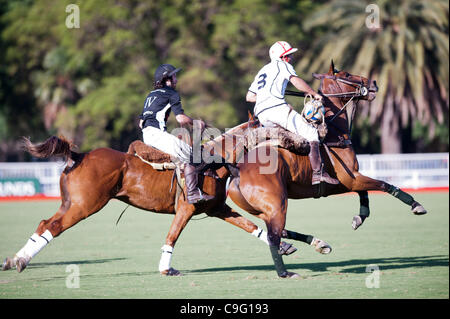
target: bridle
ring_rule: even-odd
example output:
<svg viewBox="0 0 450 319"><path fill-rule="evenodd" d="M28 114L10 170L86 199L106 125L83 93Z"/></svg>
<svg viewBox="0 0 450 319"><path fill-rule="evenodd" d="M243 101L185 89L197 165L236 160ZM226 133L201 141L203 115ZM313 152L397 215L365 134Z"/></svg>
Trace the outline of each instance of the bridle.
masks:
<svg viewBox="0 0 450 319"><path fill-rule="evenodd" d="M340 77L335 74L332 75L328 74L319 74L313 73L313 78L320 79L320 83L319 90L320 94L326 97L343 98L350 98L339 110L331 119L326 122L331 125L335 119L341 114L354 99L357 100L360 98L365 97L371 92L376 92L377 90L366 86L363 81L360 75L360 81L355 81ZM337 93L330 93L326 94L322 92L323 80L328 79L335 81L337 85L341 92ZM354 91L346 92L342 92L343 91L339 83L342 83L353 87L356 89ZM349 133L351 133L353 120L356 109L356 107L354 107L350 118L348 118L349 126ZM370 80L367 82L370 84Z"/></svg>
<svg viewBox="0 0 450 319"><path fill-rule="evenodd" d="M342 83L349 85L355 88L356 91L325 94L322 92L321 94L327 97L334 97L343 98L348 97L355 98L364 97L368 95L371 89L364 85L364 83L361 76L359 81L354 81L347 79L342 78L335 75L323 74L319 74L313 73L313 77L321 80L319 88L319 91L321 91L323 84L323 79L329 79Z"/></svg>

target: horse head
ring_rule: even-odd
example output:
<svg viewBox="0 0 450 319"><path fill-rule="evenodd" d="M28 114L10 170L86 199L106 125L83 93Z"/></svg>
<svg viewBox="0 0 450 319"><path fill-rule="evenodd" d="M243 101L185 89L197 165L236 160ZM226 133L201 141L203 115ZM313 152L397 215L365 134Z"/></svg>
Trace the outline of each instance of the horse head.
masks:
<svg viewBox="0 0 450 319"><path fill-rule="evenodd" d="M362 100L371 101L375 99L378 88L376 82L360 75L353 75L346 71L340 71L336 69L332 59L328 73L322 74L313 73L313 77L320 80L320 85L319 90L324 97L324 104L326 111L326 121L339 131L348 135L351 131L353 118L356 110L356 103L351 103Z"/></svg>
<svg viewBox="0 0 450 319"><path fill-rule="evenodd" d="M353 97L359 100L365 100L372 101L376 96L378 89L376 81L372 81L369 79L360 75L353 75L346 71L340 71L335 68L333 60L331 60L329 71L325 74L312 73L314 78L321 80L321 84L319 90L323 92L327 96L334 96L349 99Z"/></svg>

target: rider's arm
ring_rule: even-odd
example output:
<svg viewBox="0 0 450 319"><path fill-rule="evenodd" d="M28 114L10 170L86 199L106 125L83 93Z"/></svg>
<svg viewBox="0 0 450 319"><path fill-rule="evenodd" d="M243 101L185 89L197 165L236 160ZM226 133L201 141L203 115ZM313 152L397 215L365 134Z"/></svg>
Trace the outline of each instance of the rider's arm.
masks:
<svg viewBox="0 0 450 319"><path fill-rule="evenodd" d="M179 92L174 91L170 97L169 102L171 105L172 111L174 112L176 119L179 124L183 126L187 124L189 125L193 125L193 119L185 114L181 104L181 99L178 93Z"/></svg>
<svg viewBox="0 0 450 319"><path fill-rule="evenodd" d="M322 100L322 96L313 90L304 80L297 76L291 76L290 81L298 90L309 94L313 96L316 99Z"/></svg>
<svg viewBox="0 0 450 319"><path fill-rule="evenodd" d="M256 96L257 96L254 92L248 91L246 97L246 101L249 102L254 102L252 103L256 102Z"/></svg>
<svg viewBox="0 0 450 319"><path fill-rule="evenodd" d="M182 126L186 124L193 125L194 125L194 120L190 117L183 113L181 114L176 115L176 119ZM202 131L205 129L206 125L206 124L204 121L200 120L196 120L196 124L199 125L200 125L200 130Z"/></svg>
<svg viewBox="0 0 450 319"><path fill-rule="evenodd" d="M188 124L191 125L193 124L193 119L183 113L176 115L176 119L178 123L180 123L182 125Z"/></svg>

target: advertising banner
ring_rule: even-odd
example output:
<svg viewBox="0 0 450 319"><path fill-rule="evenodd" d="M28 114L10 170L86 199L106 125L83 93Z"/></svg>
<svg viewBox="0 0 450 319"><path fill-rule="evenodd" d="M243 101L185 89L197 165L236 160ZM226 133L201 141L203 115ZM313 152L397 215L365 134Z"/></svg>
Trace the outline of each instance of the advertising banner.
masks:
<svg viewBox="0 0 450 319"><path fill-rule="evenodd" d="M36 178L8 178L4 179L0 178L0 197L15 197L34 196L40 194L41 190L39 180Z"/></svg>

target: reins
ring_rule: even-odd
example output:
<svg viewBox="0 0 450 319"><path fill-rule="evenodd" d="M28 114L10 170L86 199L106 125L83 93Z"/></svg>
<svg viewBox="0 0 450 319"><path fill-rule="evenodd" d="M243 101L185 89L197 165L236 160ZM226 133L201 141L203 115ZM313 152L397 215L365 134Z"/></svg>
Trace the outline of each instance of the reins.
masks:
<svg viewBox="0 0 450 319"><path fill-rule="evenodd" d="M339 111L334 114L331 119L326 121L327 123L332 125L341 130L340 128L336 127L333 123L336 118L345 111L350 103L354 102L355 98L365 97L369 94L369 90L364 84L362 80L358 82L353 81L336 76L336 74L332 75L326 74L319 74L313 73L313 77L320 80L319 93L323 96L333 98L350 98L339 110ZM339 90L342 90L338 93L325 93L322 91L323 81L325 79L329 79L335 81ZM306 94L302 92L297 92L289 90L285 90L285 94L288 95L301 97L305 97ZM339 83L343 83L351 86L355 88L355 90L350 92L343 92L341 87L340 87ZM355 113L355 108L354 108L351 115L349 126L349 132L351 132L353 117ZM341 145L342 143L338 143Z"/></svg>

